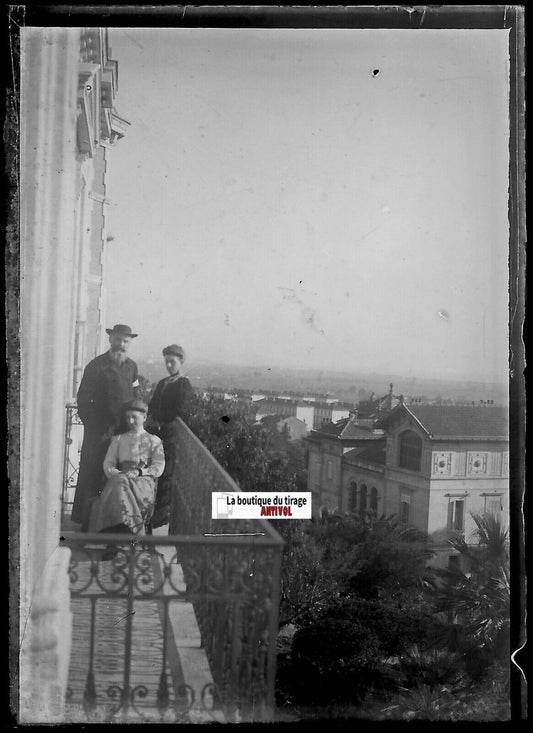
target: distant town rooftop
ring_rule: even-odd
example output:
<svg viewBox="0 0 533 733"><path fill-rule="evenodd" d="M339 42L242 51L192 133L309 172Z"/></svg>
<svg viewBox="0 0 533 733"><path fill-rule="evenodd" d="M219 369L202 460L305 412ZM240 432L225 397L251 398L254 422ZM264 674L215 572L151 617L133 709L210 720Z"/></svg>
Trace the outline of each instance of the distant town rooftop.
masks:
<svg viewBox="0 0 533 733"><path fill-rule="evenodd" d="M320 409L324 409L338 411L338 410L349 411L353 409L353 405L348 404L337 401L325 402L321 402L303 399L297 401L299 406L312 407Z"/></svg>
<svg viewBox="0 0 533 733"><path fill-rule="evenodd" d="M258 400L256 400L254 404L258 407L262 405L282 404L284 405L292 403L294 401L284 397L269 397L271 396Z"/></svg>

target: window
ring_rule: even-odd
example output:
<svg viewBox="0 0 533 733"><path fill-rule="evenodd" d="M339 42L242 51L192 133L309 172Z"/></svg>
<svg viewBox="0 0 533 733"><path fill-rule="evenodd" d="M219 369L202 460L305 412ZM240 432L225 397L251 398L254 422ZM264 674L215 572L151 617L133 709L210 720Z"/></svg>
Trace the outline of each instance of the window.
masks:
<svg viewBox="0 0 533 733"><path fill-rule="evenodd" d="M367 499L368 493L367 486L363 483L360 488L359 509L361 512L365 512L367 509Z"/></svg>
<svg viewBox="0 0 533 733"><path fill-rule="evenodd" d="M333 461L329 460L327 462L327 477L328 479L332 479L333 475L333 469L332 462Z"/></svg>
<svg viewBox="0 0 533 733"><path fill-rule="evenodd" d="M420 471L422 448L422 440L414 431L404 431L399 438L399 467L414 471Z"/></svg>
<svg viewBox="0 0 533 733"><path fill-rule="evenodd" d="M351 512L355 512L357 508L357 483L352 481L350 485L349 505L349 509Z"/></svg>
<svg viewBox="0 0 533 733"><path fill-rule="evenodd" d="M484 512L493 514L497 517L499 517L503 509L502 500L502 494L497 494L495 495L485 495Z"/></svg>
<svg viewBox="0 0 533 733"><path fill-rule="evenodd" d="M410 520L410 494L401 494L400 499L400 522L404 525L408 525Z"/></svg>
<svg viewBox="0 0 533 733"><path fill-rule="evenodd" d="M464 531L465 498L450 498L448 506L448 531Z"/></svg>
<svg viewBox="0 0 533 733"><path fill-rule="evenodd" d="M376 487L372 487L370 494L370 509L376 516L378 512L378 493Z"/></svg>

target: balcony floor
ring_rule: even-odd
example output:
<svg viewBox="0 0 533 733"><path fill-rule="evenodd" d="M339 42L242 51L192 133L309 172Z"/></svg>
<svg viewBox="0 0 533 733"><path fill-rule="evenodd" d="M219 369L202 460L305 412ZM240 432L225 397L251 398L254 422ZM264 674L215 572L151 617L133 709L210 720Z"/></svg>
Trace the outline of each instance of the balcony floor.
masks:
<svg viewBox="0 0 533 733"><path fill-rule="evenodd" d="M213 682L205 653L201 646L201 640L192 604L176 599L169 603L169 619L167 640L166 683L168 694L168 707L160 714L157 705L157 696L162 674L163 629L163 605L161 601L146 599L135 603L132 619L131 669L129 683L131 693L127 719L128 723L142 722L181 723L225 722L220 712L206 709L202 701L202 693ZM73 628L66 711L66 720L71 723L112 721L124 722L122 709L113 713L119 706L119 695L124 686L124 663L127 616L126 598L101 598L96 602L93 675L97 704L95 712L89 717L85 713L83 702L89 671L91 628L91 601L88 595L71 598ZM91 563L74 548L72 557L79 560L77 567L78 581L89 580ZM102 584L111 579L114 564L102 562L99 569ZM65 516L61 527L67 545L72 525ZM174 563L173 570L179 584L183 583L181 567ZM167 535L168 527L154 529L154 535ZM157 557L153 558L153 576L157 575L159 568ZM183 693L183 684L188 688L188 699L179 698Z"/></svg>

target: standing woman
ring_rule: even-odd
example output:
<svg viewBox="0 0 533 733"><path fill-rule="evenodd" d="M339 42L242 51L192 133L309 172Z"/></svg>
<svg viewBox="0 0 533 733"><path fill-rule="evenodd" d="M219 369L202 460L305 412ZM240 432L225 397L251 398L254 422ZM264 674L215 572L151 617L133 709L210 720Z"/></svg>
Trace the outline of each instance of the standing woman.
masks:
<svg viewBox="0 0 533 733"><path fill-rule="evenodd" d="M156 497L154 513L151 524L152 528L163 526L169 523L170 515L170 506L173 483L174 467L177 456L177 449L178 431L176 418L181 418L186 424L189 418L193 391L189 379L181 375L181 371L185 358L185 352L183 348L175 343L164 348L162 352L169 376L159 382L150 401L148 414L147 429L162 438L165 455L165 469L159 481Z"/></svg>

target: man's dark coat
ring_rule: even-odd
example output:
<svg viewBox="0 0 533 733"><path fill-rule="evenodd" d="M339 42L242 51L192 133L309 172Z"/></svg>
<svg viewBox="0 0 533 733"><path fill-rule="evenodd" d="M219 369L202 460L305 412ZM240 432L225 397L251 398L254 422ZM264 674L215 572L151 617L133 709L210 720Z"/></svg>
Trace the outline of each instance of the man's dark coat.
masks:
<svg viewBox="0 0 533 733"><path fill-rule="evenodd" d="M91 499L100 492L106 480L102 465L112 436L120 431L122 406L127 402L138 397L138 372L136 363L128 358L121 364L116 363L108 352L93 359L85 369L77 396L78 413L84 425L84 435L81 451L79 472L72 513L72 521L82 524L82 529L88 525Z"/></svg>

